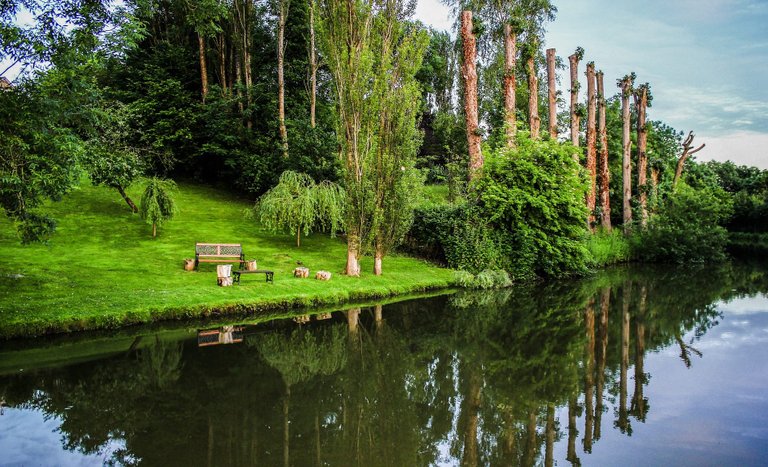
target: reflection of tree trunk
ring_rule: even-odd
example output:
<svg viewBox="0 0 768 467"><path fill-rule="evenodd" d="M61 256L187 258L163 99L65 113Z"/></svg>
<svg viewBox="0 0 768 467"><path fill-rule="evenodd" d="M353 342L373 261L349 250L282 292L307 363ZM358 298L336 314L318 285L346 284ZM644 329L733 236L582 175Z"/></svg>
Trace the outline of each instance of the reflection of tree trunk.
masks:
<svg viewBox="0 0 768 467"><path fill-rule="evenodd" d="M535 465L535 458L538 451L537 447L537 415L535 410L531 410L528 415L527 434L526 444L522 466L531 466Z"/></svg>
<svg viewBox="0 0 768 467"><path fill-rule="evenodd" d="M646 307L647 290L645 286L641 286L640 300L636 322L636 332L637 336L636 340L635 359L635 386L632 404L632 412L637 419L644 422L646 412L643 391L645 381L644 370L644 352L645 354L644 341L645 330L644 323L644 318Z"/></svg>
<svg viewBox="0 0 768 467"><path fill-rule="evenodd" d="M555 422L554 420L555 408L553 404L548 404L547 409L546 434L545 466L546 467L553 467L553 450L555 434Z"/></svg>
<svg viewBox="0 0 768 467"><path fill-rule="evenodd" d="M630 321L630 316L629 312L631 293L631 283L627 282L624 287L622 309L622 335L621 352L620 375L619 416L618 427L624 434L628 428L627 399L627 373L629 361Z"/></svg>
<svg viewBox="0 0 768 467"><path fill-rule="evenodd" d="M214 440L214 433L212 421L210 414L208 417L208 443L207 460L207 464L209 467L213 465L212 458L213 460Z"/></svg>
<svg viewBox="0 0 768 467"><path fill-rule="evenodd" d="M567 460L571 462L574 465L580 465L580 460L576 453L576 440L578 436L578 431L576 423L578 406L577 403L577 395L573 395L569 401L569 410L568 414L569 418L568 433L568 441Z"/></svg>
<svg viewBox="0 0 768 467"><path fill-rule="evenodd" d="M377 329L381 328L383 324L383 305L379 304L377 304L374 308L374 314L375 322Z"/></svg>
<svg viewBox="0 0 768 467"><path fill-rule="evenodd" d="M316 462L319 467L323 465L321 457L321 449L320 426L320 422L319 413L320 412L316 411L315 421L316 443Z"/></svg>
<svg viewBox="0 0 768 467"><path fill-rule="evenodd" d="M683 361L686 367L686 368L690 368L692 364L690 356L690 352L692 352L701 358L702 353L698 350L687 344L683 341L682 336L679 330L675 333L675 339L677 342L681 352L680 357Z"/></svg>
<svg viewBox="0 0 768 467"><path fill-rule="evenodd" d="M594 387L595 331L594 300L590 300L586 310L585 321L587 336L587 341L585 375L585 431L583 441L584 451L590 454L592 447L592 436L594 417L593 407Z"/></svg>
<svg viewBox="0 0 768 467"><path fill-rule="evenodd" d="M477 444L478 423L479 419L478 415L480 407L482 383L482 377L479 371L476 367L471 367L467 369L469 376L469 382L468 393L465 400L465 408L467 416L467 421L464 433L464 449L462 461L462 466L475 466L479 465L478 443Z"/></svg>
<svg viewBox="0 0 768 467"><path fill-rule="evenodd" d="M596 399L595 410L594 440L600 439L601 433L601 420L603 409L603 390L605 378L605 369L607 357L608 335L608 322L610 303L610 296L611 292L610 288L604 288L601 293L600 302L601 315L600 326L600 342L601 346L597 361L597 376L595 396Z"/></svg>
<svg viewBox="0 0 768 467"><path fill-rule="evenodd" d="M290 455L289 445L290 441L289 420L290 390L290 387L286 382L285 387L285 394L283 400L283 415L284 419L283 440L283 450L284 466L287 467L290 465L289 453Z"/></svg>
<svg viewBox="0 0 768 467"><path fill-rule="evenodd" d="M347 318L349 331L350 335L356 334L358 330L359 319L359 315L361 310L360 308L354 308L347 311Z"/></svg>
<svg viewBox="0 0 768 467"><path fill-rule="evenodd" d="M513 414L512 414L510 409L506 409L504 418L505 420L505 434L503 448L503 463L506 465L513 465L517 463L517 457L515 451L517 430Z"/></svg>

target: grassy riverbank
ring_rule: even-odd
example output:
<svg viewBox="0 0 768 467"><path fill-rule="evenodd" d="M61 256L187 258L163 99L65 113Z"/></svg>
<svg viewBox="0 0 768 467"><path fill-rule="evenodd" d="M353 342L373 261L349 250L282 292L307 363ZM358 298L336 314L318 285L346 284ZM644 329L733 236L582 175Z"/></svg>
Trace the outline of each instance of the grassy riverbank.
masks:
<svg viewBox="0 0 768 467"><path fill-rule="evenodd" d="M362 278L351 278L341 275L346 255L344 241L317 234L303 238L301 248L296 247L294 237L266 233L242 214L251 204L221 191L182 183L175 197L179 210L178 215L160 229L157 239L151 239L151 227L130 211L115 190L85 184L61 201L47 208L59 222L56 234L47 245L20 246L13 227L4 216L0 222L0 338L90 329L104 329L139 323L233 313L258 312L294 307L338 303L446 287L452 284L453 272L413 258L396 256L385 258L383 276L372 276L372 259L362 258ZM194 257L194 242L241 243L247 258L257 260L260 268L275 270L274 284L267 284L261 275L244 277L240 286L222 288L216 285L215 264L203 264L197 272L183 271L183 259ZM294 278L291 273L299 260L312 271L327 270L335 274L330 282ZM128 193L138 202L142 186L135 186Z"/></svg>

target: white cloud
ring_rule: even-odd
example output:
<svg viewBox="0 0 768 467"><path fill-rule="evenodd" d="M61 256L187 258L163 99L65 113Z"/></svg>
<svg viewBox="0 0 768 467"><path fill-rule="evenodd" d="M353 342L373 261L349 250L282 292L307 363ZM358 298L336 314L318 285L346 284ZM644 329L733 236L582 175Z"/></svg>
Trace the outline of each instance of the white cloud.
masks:
<svg viewBox="0 0 768 467"><path fill-rule="evenodd" d="M696 154L697 160L710 160L723 161L730 160L740 165L756 166L762 169L768 169L768 134L744 131L718 136L698 135L696 142L706 143L705 149Z"/></svg>

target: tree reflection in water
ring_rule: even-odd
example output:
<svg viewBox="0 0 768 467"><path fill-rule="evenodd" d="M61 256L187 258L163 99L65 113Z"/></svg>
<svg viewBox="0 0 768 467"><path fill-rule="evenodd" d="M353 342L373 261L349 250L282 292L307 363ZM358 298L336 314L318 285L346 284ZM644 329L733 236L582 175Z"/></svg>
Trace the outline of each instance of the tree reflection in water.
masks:
<svg viewBox="0 0 768 467"><path fill-rule="evenodd" d="M586 459L604 435L604 416L613 406L614 427L628 435L632 433L631 418L643 423L654 416L644 389L649 380L644 363L647 354L674 345L683 353L679 371L685 371L696 348L681 337L692 331L695 340L719 322L715 300L768 289L764 273L725 268L705 274L640 269L606 272L583 281L514 288L495 293L467 293L369 308L354 308L322 320L287 320L245 330L247 344L198 348L195 340L169 342L157 336L136 340L128 352L89 362L0 376L0 394L10 407L36 408L60 419L63 448L88 453L103 452L111 440L122 439L126 448L103 454L116 463L215 465L299 465L388 466L448 464L476 465L555 465L555 445L563 440L566 459L575 465ZM630 397L630 373L635 381Z"/></svg>

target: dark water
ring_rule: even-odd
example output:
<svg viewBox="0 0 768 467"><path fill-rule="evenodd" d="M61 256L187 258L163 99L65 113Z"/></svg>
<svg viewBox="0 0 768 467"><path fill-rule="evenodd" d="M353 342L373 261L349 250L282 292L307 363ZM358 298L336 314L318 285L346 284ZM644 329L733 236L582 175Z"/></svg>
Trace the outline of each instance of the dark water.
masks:
<svg viewBox="0 0 768 467"><path fill-rule="evenodd" d="M0 421L0 465L98 465L106 463L155 465L378 466L465 465L768 465L768 273L761 265L737 264L697 269L641 268L610 270L584 281L516 288L497 293L462 294L350 310L253 326L233 326L199 334L197 329L109 337L72 338L32 343L5 343L0 350L0 393L5 405Z"/></svg>

